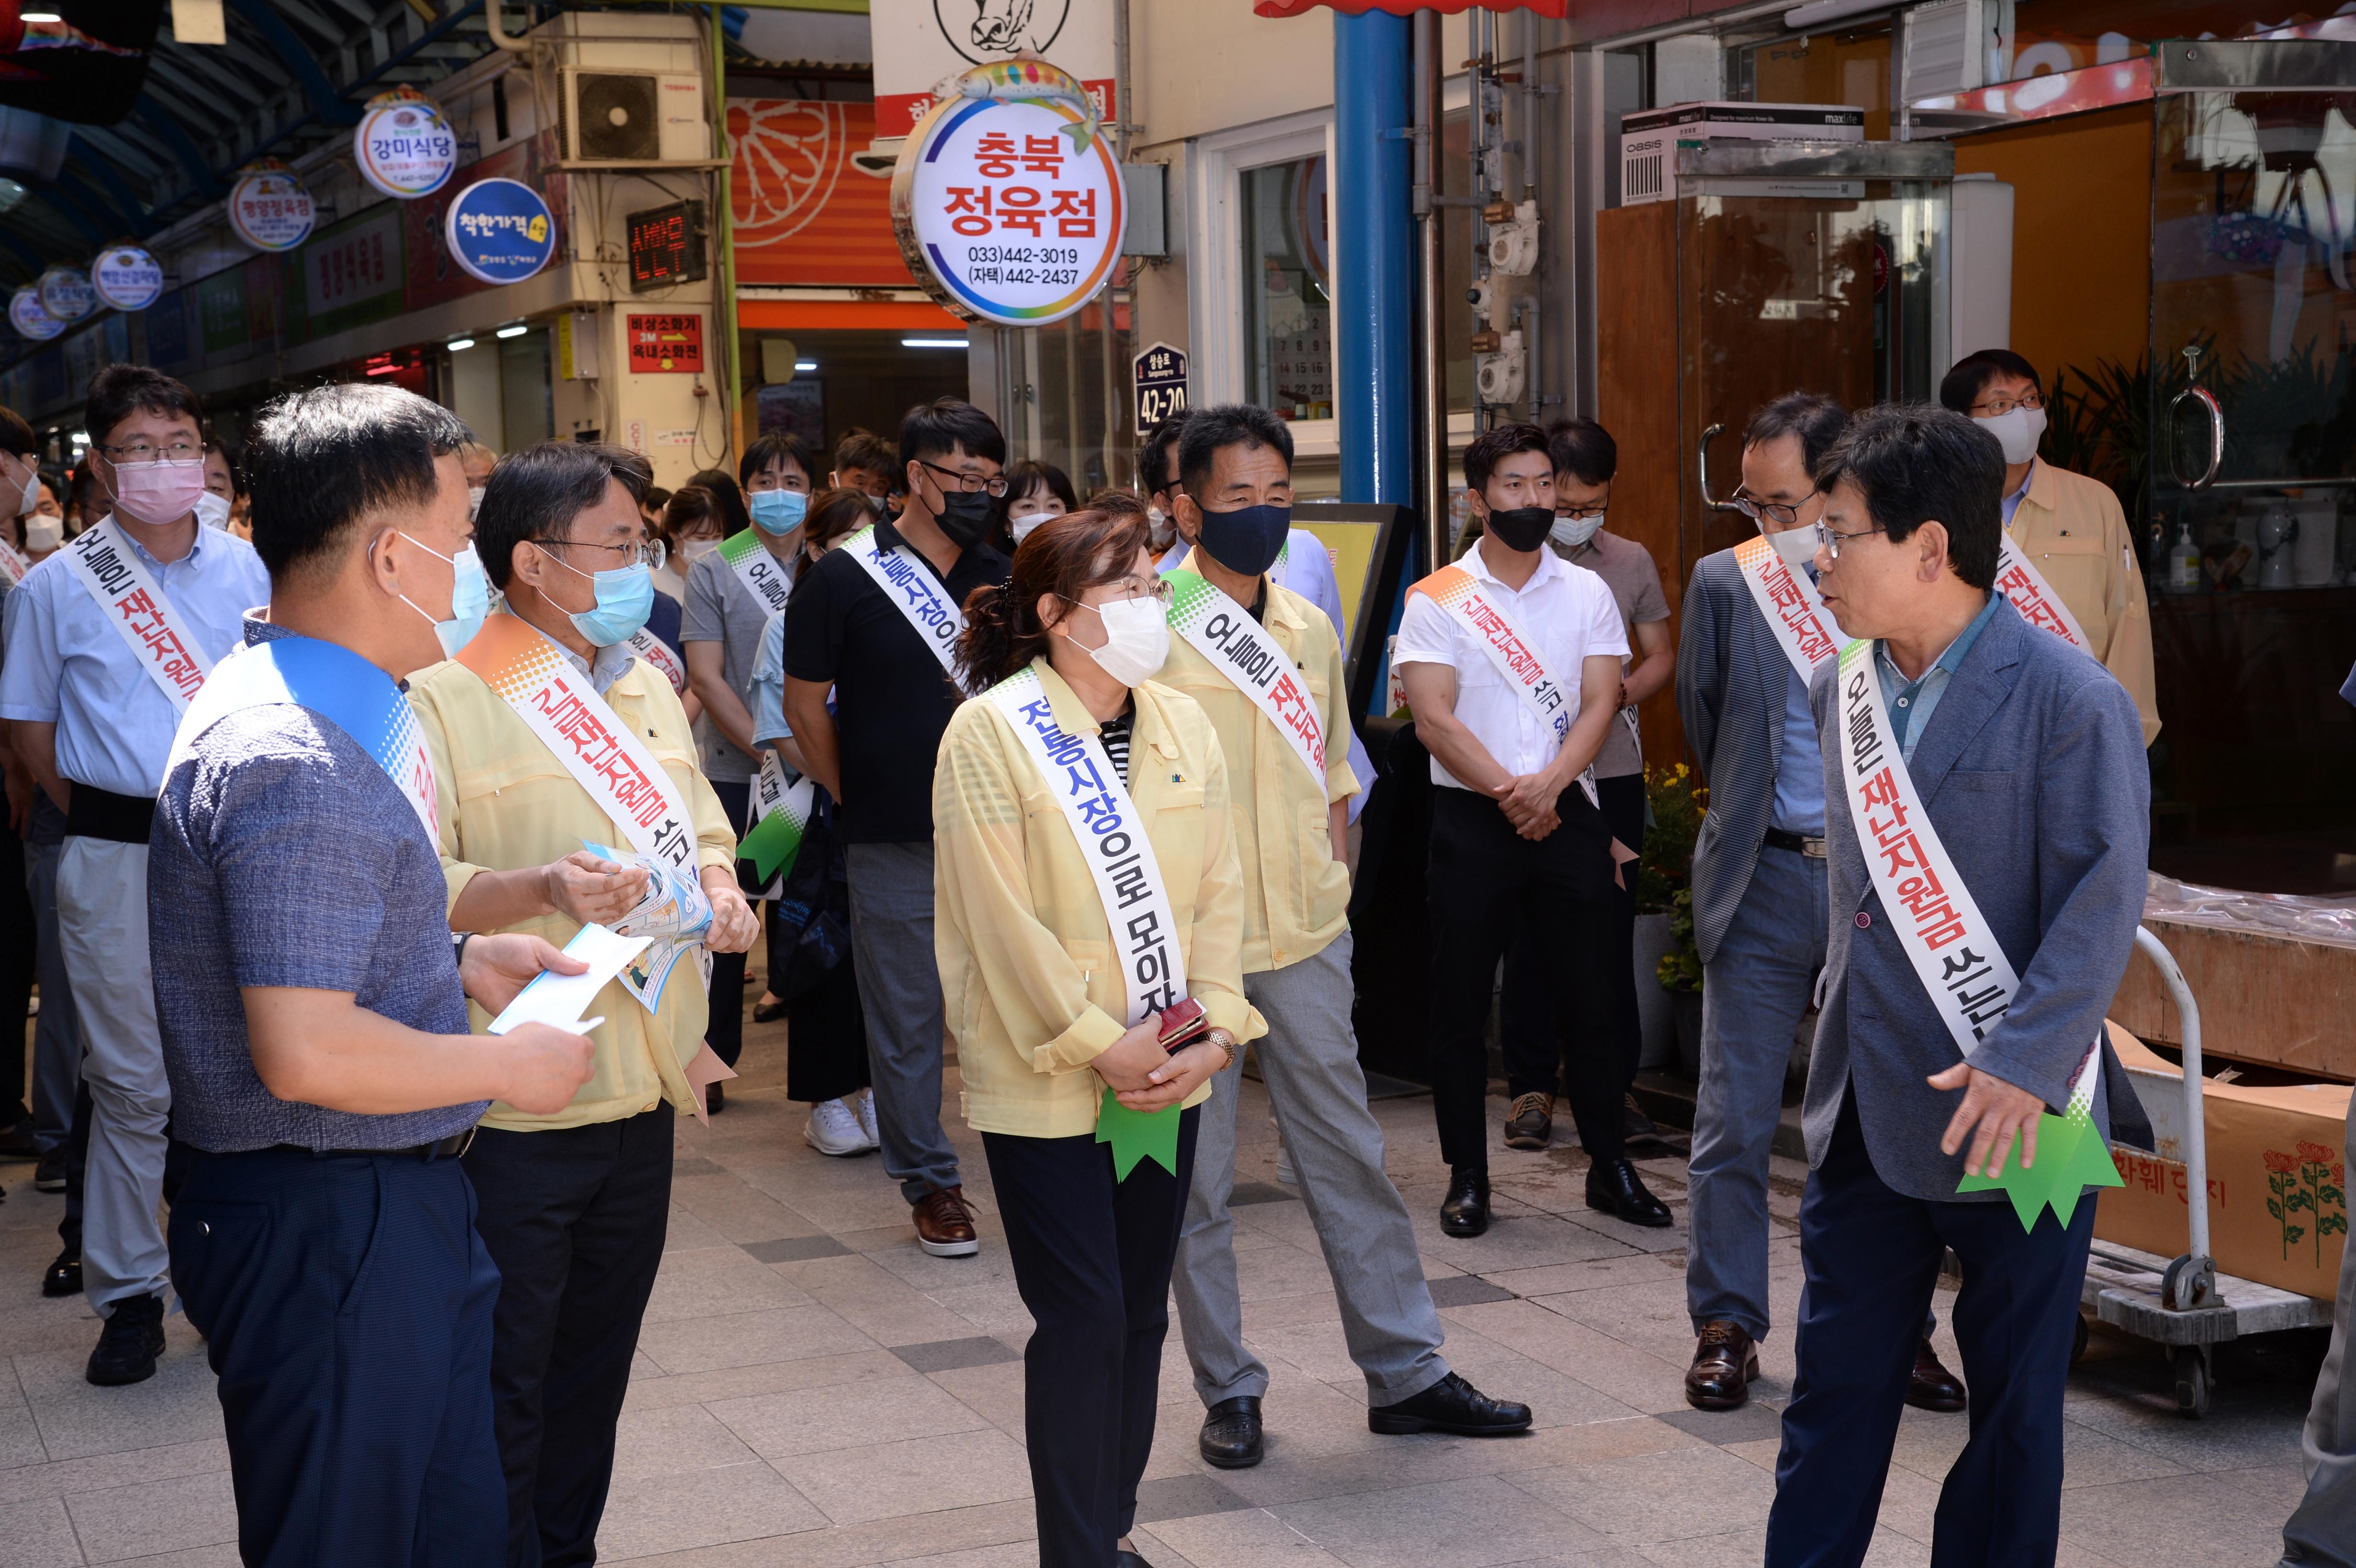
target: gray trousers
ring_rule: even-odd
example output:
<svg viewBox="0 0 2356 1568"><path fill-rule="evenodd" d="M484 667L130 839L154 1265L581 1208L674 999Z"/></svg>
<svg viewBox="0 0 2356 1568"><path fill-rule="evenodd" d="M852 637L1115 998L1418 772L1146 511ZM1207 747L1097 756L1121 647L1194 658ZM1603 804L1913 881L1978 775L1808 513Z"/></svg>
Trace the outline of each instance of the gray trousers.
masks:
<svg viewBox="0 0 2356 1568"><path fill-rule="evenodd" d="M1444 1378L1450 1369L1439 1351L1445 1333L1426 1284L1406 1206L1385 1170L1383 1136L1369 1107L1352 1025L1351 934L1346 931L1321 953L1282 968L1245 976L1246 998L1266 1018L1270 1032L1253 1047L1308 1211L1334 1285L1349 1353L1366 1378L1371 1403L1380 1406L1410 1398ZM1228 1200L1234 1183L1241 1058L1216 1075L1212 1097L1201 1108L1194 1164L1173 1281L1195 1387L1206 1407L1233 1397L1265 1395L1269 1373L1243 1344L1239 1288Z"/></svg>
<svg viewBox="0 0 2356 1568"><path fill-rule="evenodd" d="M27 892L34 912L36 934L36 970L42 1005L35 1027L33 1074L30 1101L36 1140L44 1154L64 1143L71 1131L74 1106L80 1081L83 1046L68 972L61 951L56 904L57 879L62 844L27 842L25 847Z"/></svg>
<svg viewBox="0 0 2356 1568"><path fill-rule="evenodd" d="M846 845L847 875L855 974L864 1015L872 1087L885 1167L912 1205L933 1191L961 1185L958 1157L941 1125L946 1018L935 950L934 849L930 841Z"/></svg>
<svg viewBox="0 0 2356 1568"><path fill-rule="evenodd" d="M2283 1565L2356 1568L2356 1383L2349 1381L2351 1338L2356 1338L2356 1244L2345 1251L2340 1277L2334 1325L2327 1358L2318 1380L2303 1435L2304 1461L2308 1485L2303 1500L2285 1526ZM2352 1102L2345 1141L2348 1168L2356 1168L2356 1102Z"/></svg>
<svg viewBox="0 0 2356 1568"><path fill-rule="evenodd" d="M70 835L60 848L57 877L59 938L87 1050L82 1071L92 1093L82 1244L86 1298L104 1317L120 1299L144 1293L163 1296L168 1291L168 1253L159 1222L170 1093L159 1040L150 960L147 901L148 846Z"/></svg>

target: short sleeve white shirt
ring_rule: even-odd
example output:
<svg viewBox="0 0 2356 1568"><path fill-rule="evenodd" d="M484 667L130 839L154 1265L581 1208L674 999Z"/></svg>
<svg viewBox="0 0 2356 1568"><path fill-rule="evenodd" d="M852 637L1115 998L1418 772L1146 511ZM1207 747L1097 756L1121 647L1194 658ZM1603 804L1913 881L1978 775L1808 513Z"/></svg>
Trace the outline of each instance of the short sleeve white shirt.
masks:
<svg viewBox="0 0 2356 1568"><path fill-rule="evenodd" d="M1554 728L1496 667L1472 624L1424 594L1409 594L1391 656L1394 666L1425 663L1450 666L1456 673L1458 690L1453 710L1496 763L1516 776L1539 772L1552 763L1558 751ZM1590 656L1628 656L1629 649L1617 603L1601 576L1542 549L1537 570L1518 592L1494 578L1478 545L1454 563L1480 581L1483 593L1515 624L1566 697L1570 721L1578 720L1583 660ZM1430 765L1434 784L1467 788L1434 758Z"/></svg>

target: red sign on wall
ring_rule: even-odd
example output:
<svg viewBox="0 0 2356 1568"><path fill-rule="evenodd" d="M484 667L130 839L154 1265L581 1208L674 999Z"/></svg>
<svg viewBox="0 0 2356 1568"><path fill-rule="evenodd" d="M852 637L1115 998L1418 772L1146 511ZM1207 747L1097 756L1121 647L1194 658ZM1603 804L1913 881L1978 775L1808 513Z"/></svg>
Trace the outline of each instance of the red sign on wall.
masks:
<svg viewBox="0 0 2356 1568"><path fill-rule="evenodd" d="M701 373L704 368L702 316L692 314L631 314L627 315L628 369L633 373Z"/></svg>

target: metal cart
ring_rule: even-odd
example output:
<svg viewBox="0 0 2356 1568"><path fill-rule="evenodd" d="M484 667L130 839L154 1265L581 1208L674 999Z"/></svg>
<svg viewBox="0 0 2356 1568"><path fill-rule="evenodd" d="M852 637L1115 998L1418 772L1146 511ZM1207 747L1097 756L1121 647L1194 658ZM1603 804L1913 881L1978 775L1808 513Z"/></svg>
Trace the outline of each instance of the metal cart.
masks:
<svg viewBox="0 0 2356 1568"><path fill-rule="evenodd" d="M2210 1405L2213 1349L2220 1342L2258 1333L2331 1324L2335 1304L2218 1273L2210 1252L2201 1028L2197 1003L2173 956L2147 928L2137 927L2136 945L2156 965L2182 1019L2181 1101L2169 1092L2179 1087L2164 1075L2129 1070L2164 1158L2179 1150L2186 1168L2190 1250L2173 1260L2098 1240L2094 1243L2083 1291L2072 1360L2083 1354L2088 1336L2086 1311L2105 1323L2169 1348L2179 1411L2194 1418L2203 1415Z"/></svg>

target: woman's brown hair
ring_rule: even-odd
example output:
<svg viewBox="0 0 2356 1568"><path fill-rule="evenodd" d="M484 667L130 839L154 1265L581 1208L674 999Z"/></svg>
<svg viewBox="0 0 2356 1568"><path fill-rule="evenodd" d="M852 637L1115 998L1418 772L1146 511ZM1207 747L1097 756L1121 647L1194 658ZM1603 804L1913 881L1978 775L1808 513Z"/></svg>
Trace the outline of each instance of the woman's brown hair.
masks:
<svg viewBox="0 0 2356 1568"><path fill-rule="evenodd" d="M964 603L967 624L956 649L959 674L967 691L979 693L1016 672L1049 648L1048 631L1038 616L1038 601L1049 594L1075 604L1088 588L1120 581L1131 573L1137 554L1149 545L1149 528L1142 513L1090 508L1048 519L1032 532L1015 551L1009 582L975 589Z"/></svg>
<svg viewBox="0 0 2356 1568"><path fill-rule="evenodd" d="M658 528L659 536L675 552L686 530L708 520L718 522L725 532L725 520L718 499L712 492L698 485L688 485L670 494L663 507Z"/></svg>
<svg viewBox="0 0 2356 1568"><path fill-rule="evenodd" d="M831 547L875 522L878 515L865 493L855 488L839 487L823 490L812 497L809 504L804 525L803 547L810 551Z"/></svg>

